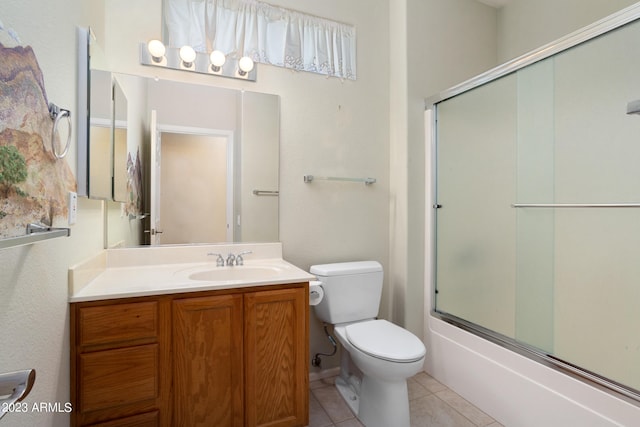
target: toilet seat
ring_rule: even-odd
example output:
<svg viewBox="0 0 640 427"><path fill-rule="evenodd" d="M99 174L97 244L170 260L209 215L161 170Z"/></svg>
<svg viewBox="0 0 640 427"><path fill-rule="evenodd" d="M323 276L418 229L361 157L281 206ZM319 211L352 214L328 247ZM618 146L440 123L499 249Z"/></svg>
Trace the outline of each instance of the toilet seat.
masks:
<svg viewBox="0 0 640 427"><path fill-rule="evenodd" d="M414 362L424 357L426 350L422 342L414 335L410 332L390 322L381 319L355 323L348 325L345 329L346 337L353 346L359 350L373 357L394 362Z"/></svg>

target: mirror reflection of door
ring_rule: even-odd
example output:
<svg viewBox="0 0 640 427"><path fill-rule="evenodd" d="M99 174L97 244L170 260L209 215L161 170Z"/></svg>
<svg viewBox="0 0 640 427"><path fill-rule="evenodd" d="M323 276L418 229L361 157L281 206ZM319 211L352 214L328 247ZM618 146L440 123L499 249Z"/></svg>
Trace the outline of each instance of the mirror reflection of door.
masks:
<svg viewBox="0 0 640 427"><path fill-rule="evenodd" d="M127 131L126 127L119 127L117 122L113 130L113 170L113 200L118 202L127 203L129 195L127 189L127 179L129 175L127 169L127 158L128 154L127 139Z"/></svg>
<svg viewBox="0 0 640 427"><path fill-rule="evenodd" d="M159 124L157 133L158 171L154 175L159 181L158 201L153 202L158 208L158 217L162 220L160 226L157 220L153 244L210 243L214 242L233 241L233 228L231 224L233 213L233 149L232 136L228 133L212 130L170 127L163 127Z"/></svg>
<svg viewBox="0 0 640 427"><path fill-rule="evenodd" d="M90 126L90 138L91 144L89 152L89 189L88 193L91 198L107 200L111 198L111 157L112 135L111 122L105 121L93 120Z"/></svg>
<svg viewBox="0 0 640 427"><path fill-rule="evenodd" d="M110 200L112 196L112 151L113 101L113 84L112 73L105 71L92 70L90 80L92 95L90 99L89 138L89 146L86 152L88 156L87 160L88 178L87 196L94 199Z"/></svg>

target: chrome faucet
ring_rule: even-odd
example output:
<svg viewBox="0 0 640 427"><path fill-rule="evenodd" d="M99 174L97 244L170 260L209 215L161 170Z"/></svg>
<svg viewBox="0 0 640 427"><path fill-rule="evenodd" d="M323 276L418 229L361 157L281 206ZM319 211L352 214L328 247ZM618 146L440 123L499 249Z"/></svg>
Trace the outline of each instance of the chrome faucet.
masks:
<svg viewBox="0 0 640 427"><path fill-rule="evenodd" d="M235 265L240 266L242 266L244 261L243 259L243 255L250 254L253 252L251 251L243 251L236 256Z"/></svg>
<svg viewBox="0 0 640 427"><path fill-rule="evenodd" d="M221 267L225 265L225 263L224 259L221 254L217 253L209 253L206 255L211 256L217 256L216 263L217 267Z"/></svg>
<svg viewBox="0 0 640 427"><path fill-rule="evenodd" d="M233 266L236 259L235 255L231 253L229 253L226 260L226 265L229 266Z"/></svg>
<svg viewBox="0 0 640 427"><path fill-rule="evenodd" d="M207 256L216 256L216 264L218 267L229 266L241 266L244 264L243 255L251 254L253 251L243 251L236 256L232 253L228 253L226 261L221 254L217 253L208 253Z"/></svg>

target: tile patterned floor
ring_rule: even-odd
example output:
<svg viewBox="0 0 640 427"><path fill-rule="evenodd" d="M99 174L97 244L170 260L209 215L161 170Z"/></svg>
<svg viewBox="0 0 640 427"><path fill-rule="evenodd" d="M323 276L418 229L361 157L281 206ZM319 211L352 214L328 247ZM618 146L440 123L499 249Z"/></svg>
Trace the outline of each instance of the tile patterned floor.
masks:
<svg viewBox="0 0 640 427"><path fill-rule="evenodd" d="M423 372L409 379L408 382L412 427L504 427L489 416L437 381L427 374ZM333 384L334 377L310 382L310 420L309 427L363 427L340 396Z"/></svg>

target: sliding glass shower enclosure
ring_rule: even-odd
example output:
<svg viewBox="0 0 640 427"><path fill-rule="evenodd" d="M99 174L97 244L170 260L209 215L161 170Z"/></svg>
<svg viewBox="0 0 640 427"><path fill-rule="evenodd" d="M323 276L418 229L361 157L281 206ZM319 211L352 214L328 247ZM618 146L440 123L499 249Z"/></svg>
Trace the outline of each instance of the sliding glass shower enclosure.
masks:
<svg viewBox="0 0 640 427"><path fill-rule="evenodd" d="M634 7L427 100L434 155L435 267L435 312L442 318L544 361L597 381L632 398L640 398L640 206L640 118L637 114L640 92L640 8Z"/></svg>

